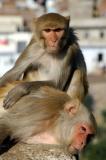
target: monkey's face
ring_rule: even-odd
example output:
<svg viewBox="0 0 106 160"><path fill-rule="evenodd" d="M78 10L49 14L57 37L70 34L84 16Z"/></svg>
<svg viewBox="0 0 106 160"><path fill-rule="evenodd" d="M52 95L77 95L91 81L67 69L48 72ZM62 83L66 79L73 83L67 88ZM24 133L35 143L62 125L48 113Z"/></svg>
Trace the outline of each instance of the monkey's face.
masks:
<svg viewBox="0 0 106 160"><path fill-rule="evenodd" d="M91 126L87 123L81 123L77 124L74 124L76 125L72 128L71 137L71 144L69 146L69 151L74 154L76 154L82 150L91 140L94 136L94 132L92 128L92 126Z"/></svg>
<svg viewBox="0 0 106 160"><path fill-rule="evenodd" d="M57 53L61 48L60 49L61 43L60 45L61 41L62 37L63 37L65 32L63 28L46 28L48 29L44 29L42 32L42 36L44 39L44 43L45 47L49 54L50 53Z"/></svg>
<svg viewBox="0 0 106 160"><path fill-rule="evenodd" d="M67 38L67 33L69 29L69 27L70 17L65 17L56 13L50 13L43 15L39 17L38 18L35 23L35 28L36 34L38 37L38 38L42 44L40 45L45 49L46 49L48 53L53 53L51 54L58 53L59 53L60 49L64 47L63 43L64 44L66 43L64 43L66 36Z"/></svg>
<svg viewBox="0 0 106 160"><path fill-rule="evenodd" d="M66 132L65 134L67 138L66 139L67 146L70 153L71 152L73 154L77 154L79 152L87 145L90 140L91 142L91 138L93 138L96 132L96 126L94 117L87 109L78 99L74 99L69 102L68 101L65 105L64 111L65 110L67 114L64 119L65 124L68 124L68 128L66 128L65 127ZM69 117L69 119L66 118ZM66 125L64 126L66 127Z"/></svg>

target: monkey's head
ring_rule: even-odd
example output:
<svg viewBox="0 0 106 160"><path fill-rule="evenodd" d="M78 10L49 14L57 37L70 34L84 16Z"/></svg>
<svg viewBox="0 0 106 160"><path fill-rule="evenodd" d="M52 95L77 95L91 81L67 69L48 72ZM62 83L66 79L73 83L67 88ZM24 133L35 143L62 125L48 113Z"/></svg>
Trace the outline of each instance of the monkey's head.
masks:
<svg viewBox="0 0 106 160"><path fill-rule="evenodd" d="M65 109L65 114L63 114L64 118L62 116L61 123L62 124L61 129L63 129L59 132L61 132L61 142L62 140L64 144L65 143L68 149L72 154L76 154L81 151L81 150L85 148L85 147L91 140L94 136L96 133L96 123L93 115L90 110L89 112L88 110L78 99L74 99L65 104L64 111ZM63 120L64 119L64 122Z"/></svg>
<svg viewBox="0 0 106 160"><path fill-rule="evenodd" d="M43 15L36 19L38 20L35 20L35 30L38 41L40 41L40 43L44 49L45 48L48 52L49 53L57 53L62 49L63 49L66 43L67 36L69 28L69 23L70 19L69 17L65 17L59 14L55 13L50 13Z"/></svg>

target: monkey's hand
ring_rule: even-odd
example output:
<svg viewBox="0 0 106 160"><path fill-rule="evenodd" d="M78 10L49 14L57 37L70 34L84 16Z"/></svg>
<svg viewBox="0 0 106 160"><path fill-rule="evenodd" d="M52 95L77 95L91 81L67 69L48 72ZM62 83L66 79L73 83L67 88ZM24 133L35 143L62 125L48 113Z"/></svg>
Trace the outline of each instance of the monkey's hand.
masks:
<svg viewBox="0 0 106 160"><path fill-rule="evenodd" d="M28 94L29 91L27 89L24 84L18 84L18 85L14 87L14 88L9 91L3 102L3 106L6 110L7 109L13 106L19 99Z"/></svg>

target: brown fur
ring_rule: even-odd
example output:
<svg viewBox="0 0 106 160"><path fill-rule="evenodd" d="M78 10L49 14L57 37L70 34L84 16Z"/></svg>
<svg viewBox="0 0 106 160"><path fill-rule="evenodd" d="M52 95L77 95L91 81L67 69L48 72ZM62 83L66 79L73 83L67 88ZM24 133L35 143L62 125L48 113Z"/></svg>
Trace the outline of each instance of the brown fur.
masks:
<svg viewBox="0 0 106 160"><path fill-rule="evenodd" d="M40 87L40 82L35 82L37 87L37 90L30 94L25 96L18 101L13 107L8 110L6 110L0 118L0 142L2 143L3 140L9 135L13 138L26 142L29 138L29 143L30 141L30 137L32 137L32 142L35 143L33 139L34 136L35 141L37 141L40 134L41 142L39 143L43 143L43 140L44 140L44 143L53 143L62 144L70 147L70 146L73 141L73 137L74 133L72 132L71 134L71 129L73 132L74 126L78 125L77 124L77 123L84 124L84 123L91 127L90 132L90 135L95 134L95 121L93 116L91 112L86 109L80 102L79 100L75 99L71 99L66 93L49 86L43 82L42 82ZM15 85L13 84L9 85L7 85L7 87L2 88L2 95L4 95L5 91L9 91L9 89ZM42 140L42 136L45 137L45 133L47 135L48 139L48 140L43 139ZM70 111L75 107L75 111L74 112ZM38 86L39 83L39 88Z"/></svg>
<svg viewBox="0 0 106 160"><path fill-rule="evenodd" d="M0 86L2 86L9 82L11 82L15 80L34 81L51 81L53 82L55 87L60 89L61 90L66 91L71 97L71 90L73 90L73 94L77 89L77 93L76 96L82 100L85 96L88 91L88 84L86 70L86 65L81 51L77 41L77 38L72 28L69 28L69 18L60 15L56 13L48 13L38 18L34 23L34 29L35 27L34 33L30 42L26 48L21 55L20 55L15 64L14 67L1 77L0 82ZM60 49L55 51L54 52L47 49L48 46L45 46L45 40L43 36L42 38L42 32L45 28L56 29L64 29L64 33L61 38L57 44L57 47ZM23 96L22 93L22 84L21 86L21 90L19 86L15 89L14 90L14 94L9 93L7 99L9 99L9 104L3 103L8 106L12 106L14 100L14 104L16 100ZM77 78L81 80L79 85L73 84L71 89L71 81L75 74L74 74L78 69L78 73L79 71ZM24 85L24 93L28 94L31 91L32 87L28 87ZM19 96L20 89L21 91L20 95Z"/></svg>

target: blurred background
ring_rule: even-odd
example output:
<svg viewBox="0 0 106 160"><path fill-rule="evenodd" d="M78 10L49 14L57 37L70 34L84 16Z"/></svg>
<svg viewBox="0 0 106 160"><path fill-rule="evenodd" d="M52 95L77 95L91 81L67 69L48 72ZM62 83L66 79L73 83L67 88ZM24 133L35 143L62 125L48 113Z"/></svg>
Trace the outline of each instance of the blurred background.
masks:
<svg viewBox="0 0 106 160"><path fill-rule="evenodd" d="M90 86L89 94L86 98L85 102L87 106L92 110L96 118L98 126L98 132L92 144L90 144L81 156L81 159L86 160L106 160L106 0L0 0L0 77L13 66L18 56L23 51L27 44L30 40L32 33L32 20L37 17L45 13L50 12L57 12L61 14L66 16L70 15L71 19L70 26L75 28L76 33L79 39L79 43L86 61L88 73L88 78Z"/></svg>

